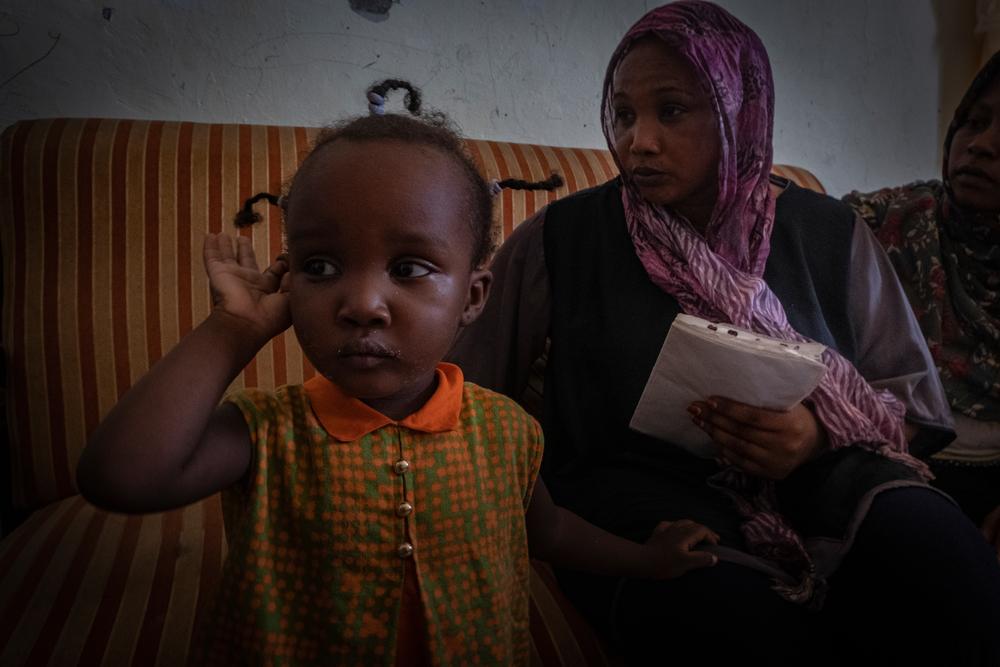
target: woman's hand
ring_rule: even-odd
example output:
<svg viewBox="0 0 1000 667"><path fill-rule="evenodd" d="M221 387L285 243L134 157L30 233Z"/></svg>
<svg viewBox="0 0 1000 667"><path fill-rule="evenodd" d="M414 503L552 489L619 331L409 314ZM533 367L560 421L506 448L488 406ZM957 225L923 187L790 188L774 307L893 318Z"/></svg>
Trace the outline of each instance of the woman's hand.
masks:
<svg viewBox="0 0 1000 667"><path fill-rule="evenodd" d="M735 465L746 473L773 480L784 479L802 464L815 456L826 446L827 440L825 431L809 408L801 403L786 411L777 411L756 407L721 397L712 397L705 401L695 401L688 409L694 423L705 431L720 447L721 462Z"/></svg>
<svg viewBox="0 0 1000 667"><path fill-rule="evenodd" d="M235 252L232 238L225 234L207 234L204 244L204 263L209 279L213 305L213 313L223 313L245 323L253 333L266 342L287 328L291 321L287 288L288 264L282 256L262 272L259 270L250 239L246 237L237 237Z"/></svg>
<svg viewBox="0 0 1000 667"><path fill-rule="evenodd" d="M984 518L981 530L988 543L996 550L998 559L1000 561L1000 504Z"/></svg>
<svg viewBox="0 0 1000 667"><path fill-rule="evenodd" d="M668 579L678 577L691 570L715 565L719 560L714 554L695 548L700 544L705 542L715 545L719 544L719 536L707 527L690 520L686 519L672 522L666 521L660 522L644 545L649 554L648 559L649 578L658 579Z"/></svg>

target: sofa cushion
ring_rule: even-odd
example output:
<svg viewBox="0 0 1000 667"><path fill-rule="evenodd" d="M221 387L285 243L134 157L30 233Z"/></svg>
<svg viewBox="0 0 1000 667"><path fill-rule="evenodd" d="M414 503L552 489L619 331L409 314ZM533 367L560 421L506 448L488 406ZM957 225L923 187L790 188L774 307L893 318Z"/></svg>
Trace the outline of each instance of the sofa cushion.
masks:
<svg viewBox="0 0 1000 667"><path fill-rule="evenodd" d="M103 512L86 503L79 495L64 499L39 510L0 544L0 665L185 665L192 636L219 577L226 549L219 495L168 513L132 516ZM533 665L600 666L609 664L601 643L563 597L550 570L544 563L534 562L531 574L531 653Z"/></svg>
<svg viewBox="0 0 1000 667"><path fill-rule="evenodd" d="M314 128L91 119L25 121L7 128L0 141L0 246L4 255L2 339L6 360L14 505L34 509L75 493L74 468L86 438L117 398L209 311L208 289L200 255L204 233L232 230L231 219L247 197L261 190L278 191L288 182L316 134ZM614 165L605 151L470 140L469 149L489 178L523 177L541 180L554 170L564 175L568 184L555 193L505 190L498 199L497 222L502 234L555 197L603 182L614 175ZM267 345L233 385L270 388L307 379L313 372L292 334L286 333ZM260 205L265 224L241 233L251 235L259 257L276 257L284 239L277 209Z"/></svg>

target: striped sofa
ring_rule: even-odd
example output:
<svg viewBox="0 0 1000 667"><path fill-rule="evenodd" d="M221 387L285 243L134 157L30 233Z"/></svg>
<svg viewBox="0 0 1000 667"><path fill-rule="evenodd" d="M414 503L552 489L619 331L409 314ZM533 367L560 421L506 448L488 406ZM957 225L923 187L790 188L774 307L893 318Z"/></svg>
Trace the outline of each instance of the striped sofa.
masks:
<svg viewBox="0 0 1000 667"><path fill-rule="evenodd" d="M224 230L243 199L260 190L278 190L287 183L316 132L315 128L94 119L56 119L20 122L7 128L0 139L0 247L2 251L2 336L6 417L1 466L5 510L0 547L0 665L177 665L185 663L191 634L218 577L226 549L218 496L168 513L140 516L109 514L90 506L75 491L74 468L87 436L120 395L209 312L209 295L199 253L204 233ZM504 191L499 199L498 224L506 235L520 221L556 197L603 182L616 173L607 151L469 140L470 151L488 176L541 178L558 170L567 185L556 193ZM560 595L549 570L536 563L532 580L533 661L538 664L606 664L602 647ZM234 382L234 387L300 383L313 372L291 334L273 340ZM265 223L251 233L258 256L273 257L283 246L279 217L268 206ZM821 190L808 172L780 166L777 171Z"/></svg>

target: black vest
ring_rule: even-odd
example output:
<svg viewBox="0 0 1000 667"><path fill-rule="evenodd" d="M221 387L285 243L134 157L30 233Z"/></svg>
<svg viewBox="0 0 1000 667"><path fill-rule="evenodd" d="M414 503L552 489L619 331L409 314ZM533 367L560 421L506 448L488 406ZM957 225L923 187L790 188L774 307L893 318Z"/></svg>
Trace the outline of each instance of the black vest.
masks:
<svg viewBox="0 0 1000 667"><path fill-rule="evenodd" d="M677 301L652 283L635 253L626 229L619 185L616 180L550 204L544 223L545 255L551 290L551 345L544 392L546 450L544 472L555 497L586 515L591 513L579 505L579 490L560 494L560 487L575 486L596 469L626 469L649 468L700 483L716 469L715 462L698 459L681 450L631 430L627 426L673 319L680 311ZM847 205L792 184L777 201L776 217L764 279L784 306L789 322L800 333L837 350L853 362L856 340L848 316L847 291L854 217Z"/></svg>

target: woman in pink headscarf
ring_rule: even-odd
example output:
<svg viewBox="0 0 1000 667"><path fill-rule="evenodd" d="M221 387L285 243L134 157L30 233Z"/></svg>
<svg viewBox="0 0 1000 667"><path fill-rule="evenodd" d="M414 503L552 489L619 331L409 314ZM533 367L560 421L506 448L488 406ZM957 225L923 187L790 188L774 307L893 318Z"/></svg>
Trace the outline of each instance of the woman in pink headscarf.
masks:
<svg viewBox="0 0 1000 667"><path fill-rule="evenodd" d="M927 485L929 472L919 458L942 448L953 435L947 403L920 332L883 252L847 206L772 176L773 85L768 57L756 34L724 10L708 2L677 2L649 12L629 30L611 57L604 85L601 122L622 176L611 182L556 202L516 229L494 260L495 285L485 314L459 338L453 354L471 381L521 397L531 365L549 344L542 421L547 442L542 476L556 502L609 532L643 543L667 521L693 520L720 535L719 546L704 544L720 561L664 581L601 577L561 570L560 582L572 600L630 656L643 665L655 654L673 658L685 649L714 663L739 658L769 664L825 664L856 658L863 647L892 664L999 664L1000 568L975 529L950 500ZM682 312L791 341L815 340L826 345L826 375L811 396L788 411L778 412L727 400L725 386L689 407L690 418L719 445L718 459L700 459L673 445L630 430L629 422L670 324ZM904 622L921 643L885 640L886 623ZM892 322L891 332L870 324Z"/></svg>

